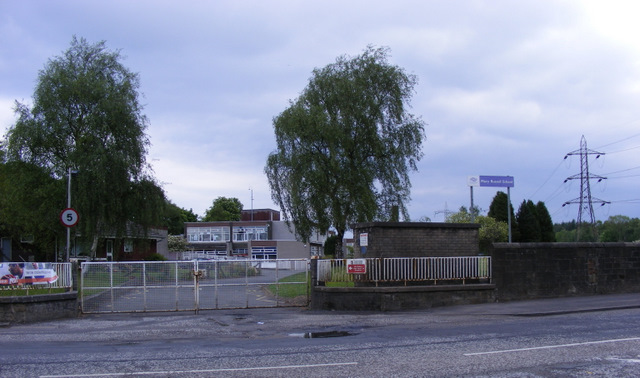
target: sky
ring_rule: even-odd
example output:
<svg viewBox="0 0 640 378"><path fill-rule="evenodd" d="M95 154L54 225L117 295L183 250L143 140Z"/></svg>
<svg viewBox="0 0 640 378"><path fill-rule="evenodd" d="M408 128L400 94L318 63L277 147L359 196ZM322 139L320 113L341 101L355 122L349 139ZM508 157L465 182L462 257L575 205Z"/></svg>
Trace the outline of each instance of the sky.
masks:
<svg viewBox="0 0 640 378"><path fill-rule="evenodd" d="M56 0L0 0L0 132L2 136L15 122L14 101L30 104L38 73L50 59L64 54L74 35L91 43L105 41L109 49L121 51L124 66L139 74L150 143L148 159L167 196L175 204L203 216L216 197L238 197L245 209L276 208L264 171L267 156L276 149L272 121L305 89L313 70L332 63L340 56L356 56L369 45L390 48L390 62L419 78L409 111L426 122L423 156L411 178L411 202L407 205L412 220L444 221L445 214L471 204L468 176L514 176L514 186L509 192L516 211L523 200L544 201L555 223L576 220L581 208L573 201L581 197L581 181L579 177L583 163L579 155L566 155L580 150L583 135L589 151L603 153L585 155L590 174L607 178L588 180L596 219L603 221L616 214L640 218L640 47L639 3L635 1L540 0L316 1L268 1ZM496 192L507 188L477 187L473 189L474 203L485 215Z"/></svg>

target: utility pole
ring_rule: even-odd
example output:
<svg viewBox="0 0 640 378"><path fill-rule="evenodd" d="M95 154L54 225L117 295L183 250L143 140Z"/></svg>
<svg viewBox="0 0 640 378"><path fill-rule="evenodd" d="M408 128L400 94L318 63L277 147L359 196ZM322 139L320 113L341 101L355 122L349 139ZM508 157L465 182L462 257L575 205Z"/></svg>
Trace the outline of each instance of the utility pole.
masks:
<svg viewBox="0 0 640 378"><path fill-rule="evenodd" d="M575 155L580 155L581 169L580 174L574 175L567 178L564 182L571 180L580 179L580 196L572 200L566 202L562 205L563 207L570 204L579 204L577 223L576 241L579 241L580 232L586 223L585 216L588 220L589 228L593 229L595 222L595 218L593 208L593 203L600 203L602 206L611 203L591 196L590 180L595 179L599 182L607 178L605 177L590 174L589 170L588 161L589 155L596 155L597 160L604 153L588 149L586 140L583 134L581 140L580 149L568 153L564 159L566 159L570 156Z"/></svg>

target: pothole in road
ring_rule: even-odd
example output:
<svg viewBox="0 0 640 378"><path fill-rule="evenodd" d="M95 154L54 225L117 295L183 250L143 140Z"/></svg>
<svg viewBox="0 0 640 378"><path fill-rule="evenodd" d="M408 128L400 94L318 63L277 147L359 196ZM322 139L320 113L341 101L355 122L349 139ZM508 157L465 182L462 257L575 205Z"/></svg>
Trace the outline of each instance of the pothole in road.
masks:
<svg viewBox="0 0 640 378"><path fill-rule="evenodd" d="M343 337L357 335L357 333L350 332L346 331L325 331L321 332L316 332L294 333L288 335L294 337L311 338L324 338L339 337Z"/></svg>

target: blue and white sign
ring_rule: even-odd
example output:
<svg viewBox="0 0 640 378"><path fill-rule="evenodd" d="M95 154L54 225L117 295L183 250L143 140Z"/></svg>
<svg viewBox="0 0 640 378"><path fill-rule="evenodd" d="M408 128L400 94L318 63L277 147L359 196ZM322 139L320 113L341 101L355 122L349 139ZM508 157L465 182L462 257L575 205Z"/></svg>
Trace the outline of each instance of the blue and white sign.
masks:
<svg viewBox="0 0 640 378"><path fill-rule="evenodd" d="M493 187L514 187L514 177L510 176L468 176L468 186Z"/></svg>

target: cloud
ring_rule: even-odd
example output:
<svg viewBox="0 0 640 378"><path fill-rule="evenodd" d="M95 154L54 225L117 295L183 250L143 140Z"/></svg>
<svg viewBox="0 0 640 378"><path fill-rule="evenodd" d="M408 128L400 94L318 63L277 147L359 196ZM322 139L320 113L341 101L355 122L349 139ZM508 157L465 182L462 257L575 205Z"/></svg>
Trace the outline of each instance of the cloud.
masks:
<svg viewBox="0 0 640 378"><path fill-rule="evenodd" d="M249 208L251 186L256 207L274 207L263 170L268 153L275 149L272 121L305 87L313 69L333 62L339 55L357 55L369 44L391 48L391 61L419 78L411 112L428 122L420 171L412 175L411 217L432 216L446 204L452 211L470 202L466 178L469 174L510 175L517 177L512 199L515 205L535 193L534 201L548 198L555 221L576 217L560 204L578 195L575 182L563 187L565 177L579 172L579 162L568 165L562 159L567 152L577 149L583 134L594 148L606 146L604 165L593 164L595 170L616 171L640 165L637 150L609 153L640 145L640 137L608 145L636 134L640 120L640 47L635 40L640 28L635 19L637 5L626 2L575 1L449 1L337 1L308 2L286 1L181 1L42 2L25 0L0 2L0 128L13 123L13 100L29 101L39 71L50 58L66 50L73 34L93 42L105 40L110 49L121 49L125 65L140 75L145 113L149 117L150 159L169 196L176 204L202 214L217 196L237 197ZM610 181L598 196L609 199L633 197L639 180L634 177ZM495 191L477 190L476 204L487 209ZM611 211L640 217L640 209L629 206L618 210L611 205Z"/></svg>

